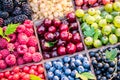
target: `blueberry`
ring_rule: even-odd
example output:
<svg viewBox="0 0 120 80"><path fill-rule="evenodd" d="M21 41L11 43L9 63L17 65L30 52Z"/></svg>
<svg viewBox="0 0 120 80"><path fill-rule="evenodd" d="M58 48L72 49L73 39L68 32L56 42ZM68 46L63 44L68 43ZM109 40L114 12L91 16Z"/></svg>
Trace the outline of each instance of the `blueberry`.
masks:
<svg viewBox="0 0 120 80"><path fill-rule="evenodd" d="M89 69L90 66L89 61L84 61L83 63L83 67Z"/></svg>
<svg viewBox="0 0 120 80"><path fill-rule="evenodd" d="M71 76L74 77L75 77L75 76L78 71L77 70L73 70L71 73Z"/></svg>
<svg viewBox="0 0 120 80"><path fill-rule="evenodd" d="M109 68L109 64L107 63L105 64L104 65L104 69L105 69Z"/></svg>
<svg viewBox="0 0 120 80"><path fill-rule="evenodd" d="M86 57L84 57L83 61L88 61L88 58Z"/></svg>
<svg viewBox="0 0 120 80"><path fill-rule="evenodd" d="M65 72L66 76L67 75L71 74L71 70L70 69L66 69Z"/></svg>
<svg viewBox="0 0 120 80"><path fill-rule="evenodd" d="M77 69L79 72L80 73L84 72L84 70L83 66L79 66Z"/></svg>
<svg viewBox="0 0 120 80"><path fill-rule="evenodd" d="M55 70L55 75L60 76L61 75L61 71L59 70Z"/></svg>
<svg viewBox="0 0 120 80"><path fill-rule="evenodd" d="M113 67L117 64L115 63L117 62L113 61L111 63L110 61L110 66Z"/></svg>
<svg viewBox="0 0 120 80"><path fill-rule="evenodd" d="M77 78L77 79L74 80L81 80Z"/></svg>
<svg viewBox="0 0 120 80"><path fill-rule="evenodd" d="M111 66L108 70L109 73L113 73L114 72L114 68L111 68Z"/></svg>
<svg viewBox="0 0 120 80"><path fill-rule="evenodd" d="M83 55L79 54L80 55L76 55L75 58L76 59L78 59L82 61L84 59Z"/></svg>
<svg viewBox="0 0 120 80"><path fill-rule="evenodd" d="M89 53L91 57L95 56L95 52L92 51Z"/></svg>
<svg viewBox="0 0 120 80"><path fill-rule="evenodd" d="M101 80L107 80L107 78L103 76Z"/></svg>
<svg viewBox="0 0 120 80"><path fill-rule="evenodd" d="M89 72L89 70L88 69L84 69L85 72Z"/></svg>
<svg viewBox="0 0 120 80"><path fill-rule="evenodd" d="M63 65L62 62L56 62L55 66L54 64L55 68L60 69L64 66Z"/></svg>
<svg viewBox="0 0 120 80"><path fill-rule="evenodd" d="M49 70L49 71L54 72L56 68L55 67L51 67Z"/></svg>
<svg viewBox="0 0 120 80"><path fill-rule="evenodd" d="M66 56L63 58L63 60L66 64L67 63L70 61L70 57Z"/></svg>
<svg viewBox="0 0 120 80"><path fill-rule="evenodd" d="M96 75L100 75L101 73L100 69L99 71L98 69L96 72L95 70Z"/></svg>
<svg viewBox="0 0 120 80"><path fill-rule="evenodd" d="M118 66L120 66L120 58L118 61Z"/></svg>
<svg viewBox="0 0 120 80"><path fill-rule="evenodd" d="M70 80L65 76L60 79L62 80Z"/></svg>
<svg viewBox="0 0 120 80"><path fill-rule="evenodd" d="M61 78L66 76L63 72L61 75Z"/></svg>
<svg viewBox="0 0 120 80"><path fill-rule="evenodd" d="M54 80L60 80L58 76L54 76L53 79Z"/></svg>
<svg viewBox="0 0 120 80"><path fill-rule="evenodd" d="M102 60L100 56L96 58L97 61L101 61Z"/></svg>
<svg viewBox="0 0 120 80"><path fill-rule="evenodd" d="M108 73L106 76L109 80L111 78L111 74Z"/></svg>
<svg viewBox="0 0 120 80"><path fill-rule="evenodd" d="M74 63L70 63L70 67L71 69L75 69L76 67Z"/></svg>
<svg viewBox="0 0 120 80"><path fill-rule="evenodd" d="M97 54L95 54L95 57L99 57L100 56L97 52Z"/></svg>
<svg viewBox="0 0 120 80"><path fill-rule="evenodd" d="M95 60L92 61L93 66L97 65L97 61Z"/></svg>
<svg viewBox="0 0 120 80"><path fill-rule="evenodd" d="M50 62L46 62L45 64L45 68L48 69L50 69L52 67L52 63Z"/></svg>
<svg viewBox="0 0 120 80"><path fill-rule="evenodd" d="M98 68L102 68L103 66L103 64L102 63L98 63L97 67L98 65Z"/></svg>
<svg viewBox="0 0 120 80"><path fill-rule="evenodd" d="M56 65L56 61L52 61L53 66L55 66Z"/></svg>
<svg viewBox="0 0 120 80"><path fill-rule="evenodd" d="M74 80L74 78L70 76L68 76L68 79L70 80Z"/></svg>
<svg viewBox="0 0 120 80"><path fill-rule="evenodd" d="M47 75L49 79L52 79L54 75L54 73L52 72L48 72Z"/></svg>
<svg viewBox="0 0 120 80"><path fill-rule="evenodd" d="M82 62L81 61L77 59L76 61L75 59L75 65L78 66L82 65Z"/></svg>

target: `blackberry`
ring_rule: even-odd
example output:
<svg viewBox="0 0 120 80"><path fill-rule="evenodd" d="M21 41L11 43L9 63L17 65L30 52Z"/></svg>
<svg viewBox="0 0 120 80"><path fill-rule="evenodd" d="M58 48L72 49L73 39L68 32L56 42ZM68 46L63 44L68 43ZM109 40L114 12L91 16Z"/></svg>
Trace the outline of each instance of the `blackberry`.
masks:
<svg viewBox="0 0 120 80"><path fill-rule="evenodd" d="M6 26L11 23L13 23L13 18L11 17L5 20L4 21L4 26Z"/></svg>
<svg viewBox="0 0 120 80"><path fill-rule="evenodd" d="M21 6L21 4L20 0L14 0L14 6L16 7Z"/></svg>
<svg viewBox="0 0 120 80"><path fill-rule="evenodd" d="M23 14L24 15L21 15L15 16L13 21L15 22L13 23L22 23L27 19L29 18L27 16Z"/></svg>
<svg viewBox="0 0 120 80"><path fill-rule="evenodd" d="M17 16L15 15L20 15L22 12L20 7L15 7L15 11L14 9L13 14L13 15Z"/></svg>
<svg viewBox="0 0 120 80"><path fill-rule="evenodd" d="M30 7L27 3L23 3L22 6L22 10L23 14L26 14L24 15L30 16L32 13L32 11Z"/></svg>
<svg viewBox="0 0 120 80"><path fill-rule="evenodd" d="M0 11L0 17L4 19L8 18L9 17L9 13L8 12L4 12Z"/></svg>
<svg viewBox="0 0 120 80"><path fill-rule="evenodd" d="M14 7L13 0L2 0L2 2L3 6L2 6L4 11L11 12L13 11Z"/></svg>
<svg viewBox="0 0 120 80"><path fill-rule="evenodd" d="M2 26L4 22L3 18L0 18L0 26Z"/></svg>

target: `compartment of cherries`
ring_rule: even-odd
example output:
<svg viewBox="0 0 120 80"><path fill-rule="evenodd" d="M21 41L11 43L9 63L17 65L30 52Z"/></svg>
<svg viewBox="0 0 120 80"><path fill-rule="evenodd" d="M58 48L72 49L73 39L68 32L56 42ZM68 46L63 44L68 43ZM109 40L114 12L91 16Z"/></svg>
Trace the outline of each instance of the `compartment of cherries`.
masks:
<svg viewBox="0 0 120 80"><path fill-rule="evenodd" d="M97 80L119 80L120 78L120 55L119 57L120 53L120 45L115 46L117 45L110 47L109 47L105 49L103 49L92 51L89 52L92 62L92 64L94 68L95 74L97 78Z"/></svg>
<svg viewBox="0 0 120 80"><path fill-rule="evenodd" d="M79 30L78 27L78 23L77 25L75 14L72 12L71 12L67 14L65 19L59 20L61 19L54 19L52 20L48 19L44 19L42 23L37 26L37 31L41 46L43 57L46 59L59 56L68 54L72 54L76 52L82 51L84 48L80 34L78 30Z"/></svg>

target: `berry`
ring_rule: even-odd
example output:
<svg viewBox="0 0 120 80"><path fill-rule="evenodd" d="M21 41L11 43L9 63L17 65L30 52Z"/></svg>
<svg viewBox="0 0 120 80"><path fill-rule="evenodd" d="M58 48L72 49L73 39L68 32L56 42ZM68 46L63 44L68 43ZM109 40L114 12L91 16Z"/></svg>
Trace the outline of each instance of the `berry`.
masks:
<svg viewBox="0 0 120 80"><path fill-rule="evenodd" d="M18 57L17 62L18 65L21 65L25 63L25 62L22 57Z"/></svg>
<svg viewBox="0 0 120 80"><path fill-rule="evenodd" d="M22 10L23 14L28 15L26 16L31 16L32 12L30 5L26 4L28 3L23 3L22 6Z"/></svg>
<svg viewBox="0 0 120 80"><path fill-rule="evenodd" d="M51 57L57 57L58 55L57 51L53 51L52 53L51 51Z"/></svg>
<svg viewBox="0 0 120 80"><path fill-rule="evenodd" d="M16 16L21 14L22 12L20 7L15 7L14 12L13 10L13 15L15 15Z"/></svg>
<svg viewBox="0 0 120 80"><path fill-rule="evenodd" d="M2 54L2 58L4 59L11 53L6 49L4 49L0 51L0 54Z"/></svg>
<svg viewBox="0 0 120 80"><path fill-rule="evenodd" d="M63 60L66 64L67 63L70 61L70 57L66 56L63 58Z"/></svg>
<svg viewBox="0 0 120 80"><path fill-rule="evenodd" d="M2 49L6 48L8 43L6 39L0 38L0 48L2 48Z"/></svg>
<svg viewBox="0 0 120 80"><path fill-rule="evenodd" d="M41 61L42 57L41 53L37 52L32 54L32 58L34 62L38 62Z"/></svg>
<svg viewBox="0 0 120 80"><path fill-rule="evenodd" d="M25 33L21 33L19 34L18 35L18 40L20 44L27 44L28 40L29 40L26 34Z"/></svg>
<svg viewBox="0 0 120 80"><path fill-rule="evenodd" d="M66 69L65 72L66 76L67 75L71 74L71 70L70 69Z"/></svg>
<svg viewBox="0 0 120 80"><path fill-rule="evenodd" d="M74 22L76 19L75 15L72 11L71 13L68 13L67 16L66 16L69 22Z"/></svg>
<svg viewBox="0 0 120 80"><path fill-rule="evenodd" d="M67 41L69 36L68 32L66 31L62 31L60 34L61 41L62 40Z"/></svg>
<svg viewBox="0 0 120 80"><path fill-rule="evenodd" d="M35 47L29 47L28 49L28 53L29 52L32 54L36 52L36 51Z"/></svg>
<svg viewBox="0 0 120 80"><path fill-rule="evenodd" d="M66 48L62 46L60 46L57 51L59 55L65 55L66 53Z"/></svg>
<svg viewBox="0 0 120 80"><path fill-rule="evenodd" d="M83 64L84 68L88 68L87 69L91 66L90 65L88 61L84 61Z"/></svg>
<svg viewBox="0 0 120 80"><path fill-rule="evenodd" d="M29 45L27 46L36 46L38 44L37 39L35 36L30 36L27 44Z"/></svg>
<svg viewBox="0 0 120 80"><path fill-rule="evenodd" d="M26 52L23 56L24 61L27 62L31 62L32 60L32 54L28 52Z"/></svg>
<svg viewBox="0 0 120 80"><path fill-rule="evenodd" d="M38 34L43 35L44 34L46 29L45 28L43 25L39 25L41 26L38 26L37 30Z"/></svg>
<svg viewBox="0 0 120 80"><path fill-rule="evenodd" d="M52 33L56 32L56 27L52 26L51 25L48 29L48 31Z"/></svg>
<svg viewBox="0 0 120 80"><path fill-rule="evenodd" d="M21 69L17 66L16 65L13 69L13 72L18 73L20 70Z"/></svg>
<svg viewBox="0 0 120 80"><path fill-rule="evenodd" d="M5 73L4 71L4 76L8 78L10 75L10 71L6 71Z"/></svg>
<svg viewBox="0 0 120 80"><path fill-rule="evenodd" d="M28 66L24 66L26 67L23 67L23 71L26 73L28 73L30 69Z"/></svg>
<svg viewBox="0 0 120 80"><path fill-rule="evenodd" d="M0 60L0 65L1 63L0 68L0 69L4 69L8 66L7 65L4 60Z"/></svg>
<svg viewBox="0 0 120 80"><path fill-rule="evenodd" d="M78 26L77 22L73 22L75 23L71 23L70 26L70 30L78 30Z"/></svg>
<svg viewBox="0 0 120 80"><path fill-rule="evenodd" d="M61 23L62 22L58 19L53 19L53 24L55 27L59 27Z"/></svg>
<svg viewBox="0 0 120 80"><path fill-rule="evenodd" d="M77 43L81 41L79 33L74 33L72 39L73 42L76 43Z"/></svg>
<svg viewBox="0 0 120 80"><path fill-rule="evenodd" d="M19 74L14 74L13 76L13 80L19 80L20 76L19 78Z"/></svg>
<svg viewBox="0 0 120 80"><path fill-rule="evenodd" d="M22 54L26 53L28 49L26 45L19 45L17 48L17 52L20 54Z"/></svg>
<svg viewBox="0 0 120 80"><path fill-rule="evenodd" d="M59 28L60 31L68 31L69 27L68 29L68 25L64 24L61 24Z"/></svg>
<svg viewBox="0 0 120 80"><path fill-rule="evenodd" d="M80 73L84 72L84 68L81 66L80 65L77 69L79 72Z"/></svg>
<svg viewBox="0 0 120 80"><path fill-rule="evenodd" d="M7 12L0 11L0 18L6 19L7 17L8 19L9 13Z"/></svg>
<svg viewBox="0 0 120 80"><path fill-rule="evenodd" d="M76 47L73 43L69 43L67 46L67 50L66 48L67 52L67 53L72 54L76 52Z"/></svg>
<svg viewBox="0 0 120 80"><path fill-rule="evenodd" d="M13 43L8 43L7 48L9 51L14 51L15 47Z"/></svg>
<svg viewBox="0 0 120 80"><path fill-rule="evenodd" d="M11 34L9 35L10 41L10 42L14 42L16 39L16 34Z"/></svg>
<svg viewBox="0 0 120 80"><path fill-rule="evenodd" d="M77 51L81 51L85 48L84 47L82 43L77 43L76 45L76 49Z"/></svg>
<svg viewBox="0 0 120 80"><path fill-rule="evenodd" d="M54 75L53 72L48 72L47 75L48 78L51 79L55 76Z"/></svg>
<svg viewBox="0 0 120 80"><path fill-rule="evenodd" d="M22 15L18 15L13 18L13 22L16 23L22 23L27 19L29 18L25 15L23 13Z"/></svg>
<svg viewBox="0 0 120 80"><path fill-rule="evenodd" d="M49 32L47 32L44 34L44 38L48 41L53 41L54 39L54 34Z"/></svg>
<svg viewBox="0 0 120 80"><path fill-rule="evenodd" d="M2 26L4 22L3 18L0 18L0 26Z"/></svg>
<svg viewBox="0 0 120 80"><path fill-rule="evenodd" d="M52 22L50 19L44 19L44 23L45 27L47 27L51 26Z"/></svg>
<svg viewBox="0 0 120 80"><path fill-rule="evenodd" d="M25 26L23 25L19 25L17 28L17 32L21 33L25 31Z"/></svg>
<svg viewBox="0 0 120 80"><path fill-rule="evenodd" d="M16 64L16 58L13 54L9 54L5 59L5 62L10 66L12 66Z"/></svg>
<svg viewBox="0 0 120 80"><path fill-rule="evenodd" d="M43 74L44 72L44 68L42 66L38 66L37 70L39 74Z"/></svg>
<svg viewBox="0 0 120 80"><path fill-rule="evenodd" d="M0 54L0 61L2 58L2 54Z"/></svg>
<svg viewBox="0 0 120 80"><path fill-rule="evenodd" d="M34 32L32 28L26 28L24 31L24 32L28 37L32 36Z"/></svg>

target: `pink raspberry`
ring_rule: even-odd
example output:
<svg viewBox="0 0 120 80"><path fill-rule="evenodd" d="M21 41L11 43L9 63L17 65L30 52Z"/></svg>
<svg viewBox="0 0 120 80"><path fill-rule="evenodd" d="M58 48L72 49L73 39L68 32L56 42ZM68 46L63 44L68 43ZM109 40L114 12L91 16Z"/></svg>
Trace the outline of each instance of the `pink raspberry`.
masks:
<svg viewBox="0 0 120 80"><path fill-rule="evenodd" d="M19 57L18 51L17 53L15 50L12 54L17 58Z"/></svg>
<svg viewBox="0 0 120 80"><path fill-rule="evenodd" d="M24 23L25 27L30 28L34 27L33 26L33 22L29 20L25 20Z"/></svg>
<svg viewBox="0 0 120 80"><path fill-rule="evenodd" d="M10 42L15 42L16 38L16 34L11 34L10 36L9 34Z"/></svg>
<svg viewBox="0 0 120 80"><path fill-rule="evenodd" d="M5 59L6 63L10 66L12 66L16 64L16 58L13 54L9 54Z"/></svg>
<svg viewBox="0 0 120 80"><path fill-rule="evenodd" d="M32 53L32 54L36 52L36 51L35 47L29 47L28 50L28 52Z"/></svg>
<svg viewBox="0 0 120 80"><path fill-rule="evenodd" d="M17 64L20 65L24 64L25 62L22 57L19 57L17 60Z"/></svg>
<svg viewBox="0 0 120 80"><path fill-rule="evenodd" d="M0 60L0 69L4 69L8 66L7 65L4 60Z"/></svg>
<svg viewBox="0 0 120 80"><path fill-rule="evenodd" d="M33 35L34 32L32 28L26 28L24 32L28 37Z"/></svg>
<svg viewBox="0 0 120 80"><path fill-rule="evenodd" d="M17 52L20 54L22 54L26 53L28 49L26 45L19 45L17 48Z"/></svg>
<svg viewBox="0 0 120 80"><path fill-rule="evenodd" d="M15 48L16 50L19 45L19 42L15 41L17 42L14 43Z"/></svg>
<svg viewBox="0 0 120 80"><path fill-rule="evenodd" d="M9 51L14 51L15 47L13 43L8 43L7 48Z"/></svg>
<svg viewBox="0 0 120 80"><path fill-rule="evenodd" d="M17 32L21 33L24 32L25 28L25 26L23 25L19 25L17 28Z"/></svg>
<svg viewBox="0 0 120 80"><path fill-rule="evenodd" d="M42 60L42 55L38 52L34 53L33 52L32 58L34 62L38 62Z"/></svg>
<svg viewBox="0 0 120 80"><path fill-rule="evenodd" d="M23 55L23 60L24 58L25 62L32 62L32 54L28 52Z"/></svg>
<svg viewBox="0 0 120 80"><path fill-rule="evenodd" d="M37 43L37 38L34 36L30 36L29 39L28 44L27 42L28 46L36 46L38 42Z"/></svg>
<svg viewBox="0 0 120 80"><path fill-rule="evenodd" d="M20 44L26 44L28 41L29 40L26 34L24 33L19 33L18 36L18 40Z"/></svg>
<svg viewBox="0 0 120 80"><path fill-rule="evenodd" d="M29 24L33 22L30 20L25 20L24 23Z"/></svg>
<svg viewBox="0 0 120 80"><path fill-rule="evenodd" d="M2 54L0 54L0 61L2 58Z"/></svg>
<svg viewBox="0 0 120 80"><path fill-rule="evenodd" d="M0 55L1 53L4 60L10 53L7 49L6 49L4 49L0 51Z"/></svg>
<svg viewBox="0 0 120 80"><path fill-rule="evenodd" d="M0 38L0 48L2 48L2 49L6 48L8 43L6 39Z"/></svg>

